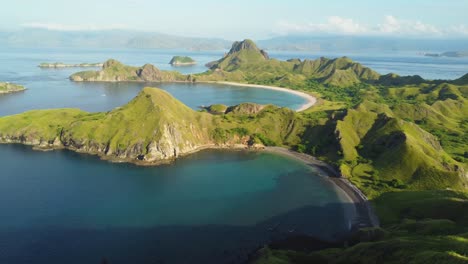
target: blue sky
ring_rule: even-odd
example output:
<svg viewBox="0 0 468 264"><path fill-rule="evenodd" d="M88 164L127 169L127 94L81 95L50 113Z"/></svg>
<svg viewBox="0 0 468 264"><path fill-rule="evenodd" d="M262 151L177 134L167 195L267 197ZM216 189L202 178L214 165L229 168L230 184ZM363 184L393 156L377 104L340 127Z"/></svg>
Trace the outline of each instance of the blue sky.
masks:
<svg viewBox="0 0 468 264"><path fill-rule="evenodd" d="M425 0L393 0L389 1L377 0L328 0L322 1L290 0L286 1L268 0L245 0L227 1L199 0L195 1L153 0L43 0L39 1L23 0L4 1L0 10L0 30L14 30L24 28L45 28L59 30L82 30L127 29L157 32L181 35L207 37L220 37L229 39L250 38L258 39L287 34L333 34L403 36L459 37L468 38L468 0L447 0L443 1Z"/></svg>

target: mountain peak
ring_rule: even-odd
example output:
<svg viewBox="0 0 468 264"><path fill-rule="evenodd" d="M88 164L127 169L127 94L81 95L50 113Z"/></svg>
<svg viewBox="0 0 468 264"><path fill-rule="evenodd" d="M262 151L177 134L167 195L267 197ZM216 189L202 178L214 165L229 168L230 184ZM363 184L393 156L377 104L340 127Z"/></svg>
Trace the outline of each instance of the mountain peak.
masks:
<svg viewBox="0 0 468 264"><path fill-rule="evenodd" d="M231 49L229 53L231 54L235 52L238 52L242 50L253 50L260 51L260 50L254 42L255 41L253 41L249 39L246 39L242 41L235 41L232 45Z"/></svg>
<svg viewBox="0 0 468 264"><path fill-rule="evenodd" d="M235 41L232 46L229 52L221 59L215 62L211 63L211 69L221 69L229 71L235 70L239 68L242 63L250 63L255 62L264 61L269 59L267 52L258 48L256 44L250 39L246 39L242 41Z"/></svg>

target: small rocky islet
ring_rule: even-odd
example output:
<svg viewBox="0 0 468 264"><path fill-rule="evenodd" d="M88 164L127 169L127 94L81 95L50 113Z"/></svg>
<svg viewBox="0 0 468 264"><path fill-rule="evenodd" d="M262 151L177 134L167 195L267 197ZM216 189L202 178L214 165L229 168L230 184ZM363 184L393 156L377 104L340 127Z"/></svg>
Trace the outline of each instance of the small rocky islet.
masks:
<svg viewBox="0 0 468 264"><path fill-rule="evenodd" d="M196 65L197 63L195 60L188 56L175 56L170 60L169 64L173 66L187 66Z"/></svg>
<svg viewBox="0 0 468 264"><path fill-rule="evenodd" d="M103 63L86 63L72 64L68 64L60 62L56 62L52 63L40 63L38 66L38 67L43 68L77 68L96 67L102 67L103 65Z"/></svg>
<svg viewBox="0 0 468 264"><path fill-rule="evenodd" d="M25 91L26 89L24 86L15 84L14 83L4 82L0 82L0 94L4 94L20 92Z"/></svg>

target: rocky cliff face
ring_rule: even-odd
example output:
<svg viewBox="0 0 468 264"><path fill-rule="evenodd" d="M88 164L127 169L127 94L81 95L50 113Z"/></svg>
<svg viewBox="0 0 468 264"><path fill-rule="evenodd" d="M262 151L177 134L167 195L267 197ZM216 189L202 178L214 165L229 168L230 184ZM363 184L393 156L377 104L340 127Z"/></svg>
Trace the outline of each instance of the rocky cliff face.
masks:
<svg viewBox="0 0 468 264"><path fill-rule="evenodd" d="M269 57L266 51L259 49L256 45L252 40L246 39L246 40L234 42L230 50L224 57L217 61L209 63L210 68L214 70L219 69L230 71L238 69L241 64L254 63L269 60Z"/></svg>
<svg viewBox="0 0 468 264"><path fill-rule="evenodd" d="M221 147L225 148L240 147L244 148L248 147L248 140L242 140L234 135L228 141L218 142L213 136L215 115L193 111L163 90L152 88L144 88L140 94L126 105L106 113L88 113L74 109L40 110L2 118L0 120L0 143L19 143L29 145L42 149L67 148L78 152L94 154L98 155L105 159L138 163L157 163L172 160L181 155L187 154L206 147ZM154 74L150 67L149 73Z"/></svg>

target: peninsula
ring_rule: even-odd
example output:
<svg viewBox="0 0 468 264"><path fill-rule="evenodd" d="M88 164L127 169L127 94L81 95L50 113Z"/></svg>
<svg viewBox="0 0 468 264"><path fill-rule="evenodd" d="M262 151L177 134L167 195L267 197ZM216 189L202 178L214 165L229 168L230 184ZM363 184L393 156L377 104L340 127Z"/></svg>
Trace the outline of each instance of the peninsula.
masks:
<svg viewBox="0 0 468 264"><path fill-rule="evenodd" d="M468 196L467 152L468 138L468 74L454 80L425 80L419 76L382 75L348 58L307 60L293 59L286 61L275 60L249 40L233 43L231 50L222 58L212 63L209 70L201 74L187 75L169 71L162 71L149 64L139 67L126 66L114 60L107 61L101 70L80 72L69 77L74 81L203 82L226 82L279 87L314 95L318 100L313 106L300 112L274 106L245 103L235 106L214 105L206 107L204 112L192 110L162 90L145 87L137 97L125 105L105 113L90 113L75 109L38 110L0 118L0 143L21 143L44 149L65 148L80 152L99 155L104 159L148 165L166 162L204 148L246 148L257 149L278 146L316 157L327 164L354 188L356 196L369 198L379 218L381 226L363 225L346 242L346 247L313 252L307 251L307 241L296 247L264 247L252 259L252 263L298 263L298 259L314 263L359 263L364 255L369 263L389 262L394 263L461 263L467 259Z"/></svg>
<svg viewBox="0 0 468 264"><path fill-rule="evenodd" d="M56 63L42 63L38 65L38 67L43 68L71 68L76 67L76 68L95 67L102 67L103 65L103 63L89 63L71 64L67 64L59 62L54 62Z"/></svg>
<svg viewBox="0 0 468 264"><path fill-rule="evenodd" d="M197 64L197 62L193 59L191 57L185 56L174 56L169 63L170 64L173 66L188 66Z"/></svg>
<svg viewBox="0 0 468 264"><path fill-rule="evenodd" d="M27 89L23 86L11 83L5 82L0 82L0 94L4 94L11 93L20 92L25 90Z"/></svg>

